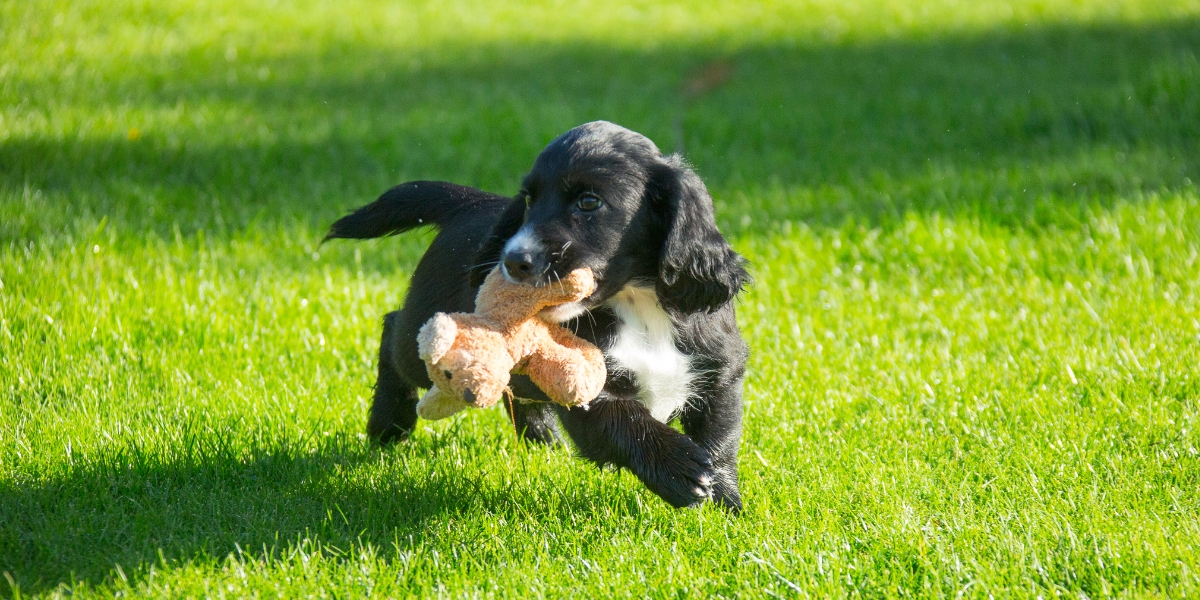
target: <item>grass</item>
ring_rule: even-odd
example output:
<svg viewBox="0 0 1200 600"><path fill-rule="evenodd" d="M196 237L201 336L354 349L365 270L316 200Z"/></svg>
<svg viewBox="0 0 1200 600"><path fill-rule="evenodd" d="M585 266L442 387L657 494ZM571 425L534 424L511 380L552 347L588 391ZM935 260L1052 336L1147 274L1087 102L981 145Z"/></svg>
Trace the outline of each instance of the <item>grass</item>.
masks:
<svg viewBox="0 0 1200 600"><path fill-rule="evenodd" d="M587 3L146 2L0 2L0 571L10 596L751 596L1200 596L1200 3L1190 0L875 1L719 4ZM397 305L429 233L367 243L317 244L329 221L401 180L435 177L511 193L541 147L558 132L599 117L642 131L670 151L679 141L711 187L723 229L752 263L757 283L738 303L752 351L741 462L746 512L736 520L715 509L672 511L625 473L599 472L562 450L523 447L495 410L421 426L406 446L380 451L362 438L381 315ZM735 66L729 84L687 103L679 89L712 60Z"/></svg>

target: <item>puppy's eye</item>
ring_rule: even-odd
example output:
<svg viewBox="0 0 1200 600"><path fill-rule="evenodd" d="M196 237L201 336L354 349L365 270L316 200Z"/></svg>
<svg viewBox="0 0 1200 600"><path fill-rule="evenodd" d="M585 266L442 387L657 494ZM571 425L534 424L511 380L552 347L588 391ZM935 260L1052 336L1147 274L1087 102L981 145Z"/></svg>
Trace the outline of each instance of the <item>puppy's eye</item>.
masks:
<svg viewBox="0 0 1200 600"><path fill-rule="evenodd" d="M576 206L579 210L587 212L594 211L602 206L602 202L600 199L593 195L588 194L580 197L576 202Z"/></svg>

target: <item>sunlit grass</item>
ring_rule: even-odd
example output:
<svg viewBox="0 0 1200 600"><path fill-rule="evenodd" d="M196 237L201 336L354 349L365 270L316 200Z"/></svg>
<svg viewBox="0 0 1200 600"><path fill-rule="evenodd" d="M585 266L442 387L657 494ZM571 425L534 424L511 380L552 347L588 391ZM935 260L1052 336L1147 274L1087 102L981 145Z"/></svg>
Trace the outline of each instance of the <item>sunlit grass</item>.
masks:
<svg viewBox="0 0 1200 600"><path fill-rule="evenodd" d="M15 2L0 5L0 562L6 593L195 595L800 596L1196 595L1200 586L1200 422L1200 3L1198 2L869 2L592 4ZM498 410L422 425L407 445L380 452L362 437L382 314L398 305L428 232L374 242L318 244L330 220L401 180L436 177L510 194L540 148L561 130L600 117L646 132L667 151L680 143L712 189L723 228L752 264L756 285L738 301L741 322L752 349L742 455L745 515L671 510L626 473L600 472L564 451L517 444ZM734 65L729 83L688 102L679 90L713 59Z"/></svg>

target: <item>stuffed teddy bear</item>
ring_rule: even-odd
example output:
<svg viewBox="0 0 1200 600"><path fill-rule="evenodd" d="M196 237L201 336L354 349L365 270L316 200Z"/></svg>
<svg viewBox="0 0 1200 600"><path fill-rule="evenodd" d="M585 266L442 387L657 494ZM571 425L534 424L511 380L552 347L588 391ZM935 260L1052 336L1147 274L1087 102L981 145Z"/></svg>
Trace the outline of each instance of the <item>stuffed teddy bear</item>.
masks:
<svg viewBox="0 0 1200 600"><path fill-rule="evenodd" d="M475 313L438 313L423 325L417 337L419 355L425 362L433 385L417 404L418 416L428 420L446 418L469 406L484 408L494 405L507 390L511 373L525 374L554 402L567 406L585 406L599 394L606 379L606 367L603 355L597 347L560 326L544 321L537 314L545 308L582 300L595 290L595 281L590 269L581 267L560 280L540 287L511 283L496 268L487 276L477 295Z"/></svg>

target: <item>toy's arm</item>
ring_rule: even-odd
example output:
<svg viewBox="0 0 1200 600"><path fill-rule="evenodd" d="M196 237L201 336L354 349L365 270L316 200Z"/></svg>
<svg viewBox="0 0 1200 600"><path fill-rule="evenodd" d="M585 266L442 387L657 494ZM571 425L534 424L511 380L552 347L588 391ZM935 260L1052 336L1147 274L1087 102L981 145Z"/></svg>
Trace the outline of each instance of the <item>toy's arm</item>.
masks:
<svg viewBox="0 0 1200 600"><path fill-rule="evenodd" d="M486 278L477 295L475 314L497 319L504 323L511 323L529 318L545 308L582 300L595 290L595 281L591 270L585 267L571 272L560 281L554 281L543 286L533 286L508 282L497 267Z"/></svg>

